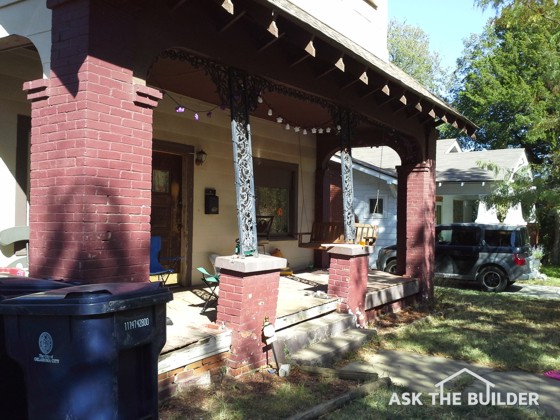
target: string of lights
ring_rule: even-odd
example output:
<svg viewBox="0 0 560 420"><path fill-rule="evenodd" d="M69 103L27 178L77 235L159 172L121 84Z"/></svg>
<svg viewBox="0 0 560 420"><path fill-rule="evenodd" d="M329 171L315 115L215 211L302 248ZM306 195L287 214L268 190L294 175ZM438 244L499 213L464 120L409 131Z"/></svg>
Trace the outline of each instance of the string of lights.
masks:
<svg viewBox="0 0 560 420"><path fill-rule="evenodd" d="M304 135L308 135L308 133L316 134L331 133L333 130L340 131L340 125L334 126L332 119L323 122L311 127L306 127L293 121L288 120L274 111L274 107L264 99L262 95L259 95L257 101L260 104L264 104L268 109L266 115L279 124L283 124L286 130L292 130L297 133L301 133ZM178 101L168 92L164 90L164 94L168 96L175 104L175 112L183 114L187 111L191 113L196 121L200 121L200 115L206 115L206 117L211 118L215 110L218 109L224 110L227 108L224 104L216 105L210 108L197 110L184 105Z"/></svg>
<svg viewBox="0 0 560 420"><path fill-rule="evenodd" d="M200 118L200 114L205 114L209 118L211 118L214 111L219 108L225 111L226 107L225 105L217 105L207 109L201 110L197 110L190 108L179 102L171 95L166 91L163 93L168 96L176 105L175 110L176 113L184 113L187 111L192 112L194 119L198 121Z"/></svg>

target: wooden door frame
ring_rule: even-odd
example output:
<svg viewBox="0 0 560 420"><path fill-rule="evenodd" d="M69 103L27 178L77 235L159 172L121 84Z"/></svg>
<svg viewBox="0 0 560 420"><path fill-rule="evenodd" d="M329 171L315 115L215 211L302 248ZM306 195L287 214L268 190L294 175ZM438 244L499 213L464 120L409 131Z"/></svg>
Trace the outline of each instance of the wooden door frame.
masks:
<svg viewBox="0 0 560 420"><path fill-rule="evenodd" d="M193 208L194 168L193 159L195 150L194 146L192 146L154 139L152 149L155 152L168 153L181 156L182 160L182 168L181 181L183 186L182 191L183 212L182 217L182 223L184 227L181 231L181 255L185 257L181 261L181 278L177 279L180 286L187 287L192 285L191 269L192 265L193 229Z"/></svg>

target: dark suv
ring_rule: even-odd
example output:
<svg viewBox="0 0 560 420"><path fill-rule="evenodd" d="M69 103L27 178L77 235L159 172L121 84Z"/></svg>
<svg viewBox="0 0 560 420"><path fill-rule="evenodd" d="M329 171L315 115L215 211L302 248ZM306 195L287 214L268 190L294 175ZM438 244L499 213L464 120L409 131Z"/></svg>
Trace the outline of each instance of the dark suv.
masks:
<svg viewBox="0 0 560 420"><path fill-rule="evenodd" d="M501 292L509 285L518 280L528 280L531 276L533 261L527 227L495 224L456 223L458 224L438 225L436 229L435 260L435 277L440 278L473 281L477 281L485 291ZM389 272L396 272L396 244L382 249L378 252L377 268Z"/></svg>

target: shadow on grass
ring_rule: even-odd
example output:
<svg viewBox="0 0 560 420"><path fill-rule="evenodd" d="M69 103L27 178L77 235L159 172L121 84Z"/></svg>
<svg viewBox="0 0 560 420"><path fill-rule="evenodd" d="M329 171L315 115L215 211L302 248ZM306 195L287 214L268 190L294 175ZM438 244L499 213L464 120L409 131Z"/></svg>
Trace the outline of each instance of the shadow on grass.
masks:
<svg viewBox="0 0 560 420"><path fill-rule="evenodd" d="M356 386L356 382L335 379L311 377L293 367L290 376L281 378L265 369L236 378L227 376L223 377L221 382L214 383L209 387L202 387L192 386L185 389L176 396L162 403L159 412L161 420L198 419L226 419L230 420L241 419L274 419L285 418L296 413L339 395Z"/></svg>
<svg viewBox="0 0 560 420"><path fill-rule="evenodd" d="M560 306L557 301L530 299L510 294L485 293L472 288L465 289L461 284L456 287L437 287L436 292L436 310L432 315L409 326L401 328L385 336L381 346L386 348L406 350L428 353L491 366L495 368L508 370L517 369L537 373L560 368Z"/></svg>

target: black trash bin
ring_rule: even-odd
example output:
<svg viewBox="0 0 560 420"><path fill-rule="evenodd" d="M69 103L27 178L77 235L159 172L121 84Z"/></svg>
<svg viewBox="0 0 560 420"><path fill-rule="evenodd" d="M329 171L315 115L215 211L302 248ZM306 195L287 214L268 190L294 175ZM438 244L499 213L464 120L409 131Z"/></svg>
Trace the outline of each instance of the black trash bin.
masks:
<svg viewBox="0 0 560 420"><path fill-rule="evenodd" d="M22 366L26 382L29 419L158 419L157 365L159 354L166 341L166 302L172 300L172 293L159 283L105 283L71 287L23 296L3 301L0 305L0 314L4 315L7 340L6 347L8 354Z"/></svg>
<svg viewBox="0 0 560 420"><path fill-rule="evenodd" d="M6 351L6 343L4 331L4 324L2 315L0 313L0 418L4 418L14 420L27 419L27 403L24 378L22 368L16 361L9 357ZM0 303L6 299L39 292L58 289L74 285L75 283L58 280L51 280L17 276L6 276L0 275Z"/></svg>

